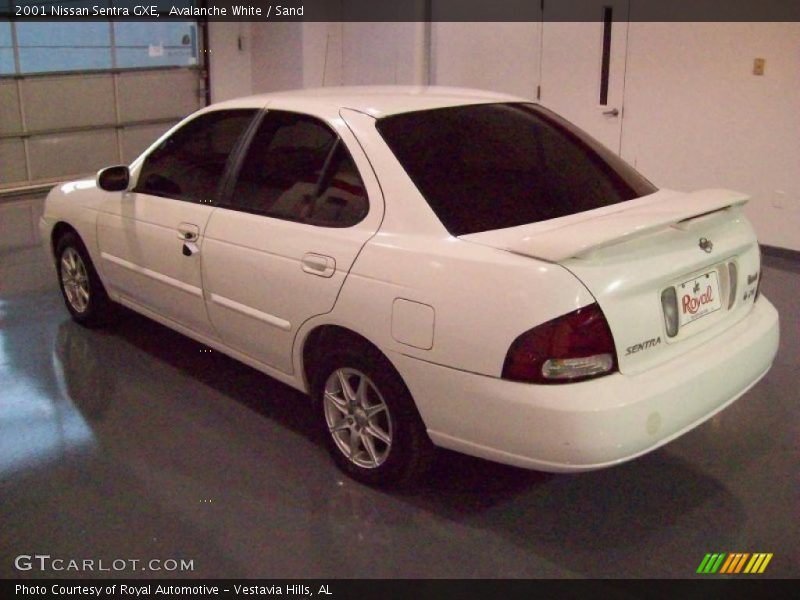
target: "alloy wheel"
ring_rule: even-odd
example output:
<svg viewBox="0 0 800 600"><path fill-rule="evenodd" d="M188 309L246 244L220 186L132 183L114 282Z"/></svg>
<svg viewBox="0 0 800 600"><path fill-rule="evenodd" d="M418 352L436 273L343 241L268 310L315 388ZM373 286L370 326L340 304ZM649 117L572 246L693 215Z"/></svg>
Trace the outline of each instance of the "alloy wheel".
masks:
<svg viewBox="0 0 800 600"><path fill-rule="evenodd" d="M61 259L61 280L65 294L70 305L77 313L84 313L88 308L90 297L89 279L86 267L78 251L71 247L67 247L62 254Z"/></svg>
<svg viewBox="0 0 800 600"><path fill-rule="evenodd" d="M325 418L329 432L337 447L350 462L361 468L372 469L380 467L388 459L392 445L393 425L389 408L375 383L363 372L350 368L339 368L332 372L325 384L323 398Z"/></svg>

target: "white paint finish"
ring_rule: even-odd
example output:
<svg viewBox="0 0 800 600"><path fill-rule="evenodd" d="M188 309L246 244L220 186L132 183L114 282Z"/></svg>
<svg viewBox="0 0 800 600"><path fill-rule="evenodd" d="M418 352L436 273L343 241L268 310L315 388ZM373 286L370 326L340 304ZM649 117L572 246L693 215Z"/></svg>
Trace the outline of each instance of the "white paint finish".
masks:
<svg viewBox="0 0 800 600"><path fill-rule="evenodd" d="M293 371L291 350L297 327L311 317L329 312L333 307L346 274L365 241L373 234L380 221L381 206L377 204L375 217L352 228L324 228L225 209L217 209L210 219L203 248L203 283L207 292L214 296L226 298L230 303L207 302L209 318L226 344L256 360L288 373ZM303 271L302 257L310 252L334 258L337 270L328 277L321 277ZM286 327L276 327L276 323L285 323Z"/></svg>
<svg viewBox="0 0 800 600"><path fill-rule="evenodd" d="M336 262L334 258L328 256L324 256L316 253L306 253L301 260L302 270L306 273L313 275L327 278L332 276L336 270Z"/></svg>
<svg viewBox="0 0 800 600"><path fill-rule="evenodd" d="M587 253L562 265L451 237L437 221L377 133L373 117L343 107L352 102L374 114L506 99L461 91L402 88L393 92L381 89L320 91L249 98L219 106L271 106L313 113L336 127L353 155L367 188L372 208L365 221L353 228L329 229L152 197L138 203L135 194L107 194L88 180L64 185L49 195L41 232L47 238L55 221L64 219L78 229L113 296L196 338L213 340L214 347L300 388L307 386L301 369L303 344L317 325L338 325L365 336L392 360L409 386L436 443L504 462L556 470L582 470L615 464L653 449L703 421L734 400L769 368L777 348L777 315L766 299L735 305L728 318L715 320L703 331L672 344L670 360L642 362L613 375L571 385L541 386L501 381L502 365L511 342L527 329L597 301L607 312L618 349L643 321L660 327L659 315L639 309L656 304L662 284L681 271L706 267L699 263L737 256L743 278L758 264L751 230L736 208L659 229L618 244L593 244ZM101 260L94 235L96 229L104 252L205 291L207 303L146 276L125 283L112 262ZM399 320L400 338L419 343L422 315L392 313L398 298L435 308L435 342L429 351L402 343L393 338L392 322ZM307 251L335 258L337 270L329 280L303 273L300 260ZM176 232L181 222L198 224L200 253L183 258ZM695 245L698 236L713 238L719 255L704 255ZM661 195L665 213L683 208L682 200ZM644 211L634 211L634 231L643 232ZM289 331L273 326L264 314L291 323ZM588 235L584 224L562 235ZM673 221L665 218L655 209L653 216L663 226ZM227 309L208 295L229 300ZM222 335L216 338L207 313ZM660 414L658 430L654 432L654 413ZM701 195L696 210L704 209Z"/></svg>
<svg viewBox="0 0 800 600"><path fill-rule="evenodd" d="M726 270L729 260L738 264L738 289L744 289L747 276L755 276L760 270L759 253L752 228L739 209L731 209L700 218L688 227L667 227L619 245L600 250L587 259L572 259L562 263L590 289L602 309L614 335L620 369L624 374L634 375L650 370L712 341L735 323L747 317L753 307L753 297L743 301L741 294L734 301L732 308L728 309L727 285L723 291L725 308L681 327L679 334L672 343L668 343L660 297L663 289L715 270ZM659 342L643 351L627 353L627 348L661 338ZM713 241L713 252L707 253L699 248L699 240L704 237ZM681 294L678 288L678 302L680 307Z"/></svg>
<svg viewBox="0 0 800 600"><path fill-rule="evenodd" d="M507 348L518 334L538 323L592 302L591 295L562 268L502 252L469 247L448 234L375 129L375 120L362 113L342 109L342 114L371 159L385 196L386 210L380 233L364 248L339 297L333 322L361 333L380 347L421 357L427 360L495 376L499 375ZM391 304L399 297L436 307L436 344L429 352L398 344L392 334ZM474 307L481 307L481 320L496 326L476 337L464 333L465 324L474 321ZM555 293L545 301L539 292L542 283L534 275L546 278ZM494 298L498 301L485 307L485 298ZM438 106L438 96L428 100ZM497 295L499 289L507 289L507 294Z"/></svg>
<svg viewBox="0 0 800 600"><path fill-rule="evenodd" d="M400 298L396 298L392 306L392 320L391 329L392 337L400 343L420 349L429 350L433 347L434 340L435 314L434 308L428 305Z"/></svg>
<svg viewBox="0 0 800 600"><path fill-rule="evenodd" d="M621 155L659 185L681 190L725 185L745 192L753 198L747 209L762 243L800 250L800 55L798 51L800 23L631 23L626 88L626 104ZM752 75L753 57L766 58L765 76Z"/></svg>
<svg viewBox="0 0 800 600"><path fill-rule="evenodd" d="M363 245L379 229L384 213L384 202L381 188L364 153L353 134L335 111L318 111L318 116L333 128L347 147L361 175L369 200L369 213L359 224L345 228L320 227L220 208L215 211L208 225L203 252L203 281L207 292L230 300L253 311L249 313L212 302L207 303L209 317L226 344L258 361L287 373L293 372L292 348L298 328L309 319L332 310L346 276ZM325 263L330 269L321 276L307 272L303 261L309 254L331 259ZM266 315L289 324L289 329L278 328L258 315ZM269 105L291 109L291 103L276 101ZM248 281L248 286L241 286L240 281Z"/></svg>
<svg viewBox="0 0 800 600"><path fill-rule="evenodd" d="M63 128L108 125L116 123L113 76L109 74L101 74L93 75L75 75L42 77L25 79L22 84L22 91L25 107L25 118L28 132Z"/></svg>
<svg viewBox="0 0 800 600"><path fill-rule="evenodd" d="M462 241L443 233L408 234L406 230L392 231L389 227L414 221L398 218L388 223L388 214L399 210L397 197L387 191L393 186L377 172L387 192L387 217L379 232L363 249L349 275L337 301L336 309L330 318L336 324L357 331L387 351L402 353L435 363L494 377L500 376L508 348L521 333L543 322L592 303L594 299L589 292L574 276L561 266ZM419 350L395 341L391 331L393 303L398 297L435 307L435 343L430 350ZM414 211L414 203L408 202L406 211Z"/></svg>
<svg viewBox="0 0 800 600"><path fill-rule="evenodd" d="M0 164L2 167L0 170L0 184L9 184L17 182L21 182L27 179L25 153L24 144L22 140L18 139L2 139L0 142Z"/></svg>
<svg viewBox="0 0 800 600"><path fill-rule="evenodd" d="M618 374L587 382L569 385L540 386L515 383L445 368L404 356L392 355L393 361L409 387L433 441L443 447L495 461L526 468L556 472L578 472L613 466L650 452L693 429L733 403L764 375L779 348L778 316L773 306L763 297L749 317L717 337L714 353L704 345L646 373L633 377ZM653 433L653 414L660 414L659 429Z"/></svg>
<svg viewBox="0 0 800 600"><path fill-rule="evenodd" d="M285 331L290 331L292 327L290 322L270 314L259 311L245 305L212 293L209 296L210 301L223 307L227 308L263 322L269 325Z"/></svg>
<svg viewBox="0 0 800 600"><path fill-rule="evenodd" d="M740 211L746 196L723 190L709 190L686 194L663 190L652 195L608 207L540 223L469 235L463 239L562 264L585 284L602 309L613 333L620 371L634 375L653 368L707 342L749 313L754 301L735 298L729 310L727 294L724 298L726 308L682 328L674 343L668 344L660 297L663 289L714 270L727 272L727 261L736 261L738 268L738 288L743 290L747 276L757 275L760 268L755 233ZM627 352L628 347L657 338L657 343L643 352ZM699 247L700 238L711 240L714 248L709 254Z"/></svg>
<svg viewBox="0 0 800 600"><path fill-rule="evenodd" d="M198 71L189 69L172 69L160 71L125 72L118 75L118 101L120 118L122 122L162 118L180 118L198 109L202 103L198 94L199 88Z"/></svg>
<svg viewBox="0 0 800 600"><path fill-rule="evenodd" d="M22 131L21 118L19 107L19 99L17 85L17 81L5 79L0 81L0 134L18 133Z"/></svg>
<svg viewBox="0 0 800 600"><path fill-rule="evenodd" d="M209 21L208 26L209 41L208 46L210 51L208 57L210 69L211 100L216 103L224 100L252 94L252 23L244 22ZM242 43L241 51L239 47L239 39Z"/></svg>
<svg viewBox="0 0 800 600"><path fill-rule="evenodd" d="M560 262L572 258L590 258L604 247L617 245L672 226L680 229L679 224L684 220L724 208L744 205L748 199L745 195L728 190L704 190L688 194L665 190L661 190L653 194L626 202L549 220L515 227L460 236L460 239L481 243L552 262Z"/></svg>
<svg viewBox="0 0 800 600"><path fill-rule="evenodd" d="M486 89L531 98L535 97L540 77L540 51L542 26L541 22L527 23L470 23L438 22L431 25L431 79L433 84Z"/></svg>
<svg viewBox="0 0 800 600"><path fill-rule="evenodd" d="M197 286L187 284L179 280L150 269L142 267L131 262L102 251L101 256L104 260L155 280L159 282L170 286L197 297L202 297L202 289Z"/></svg>
<svg viewBox="0 0 800 600"><path fill-rule="evenodd" d="M102 277L100 252L97 245L97 210L105 199L105 194L97 190L95 179L85 179L77 181L73 181L53 187L45 199L43 215L39 222L39 232L42 243L50 252L52 248L50 244L53 228L59 222L69 223L78 233L83 241L93 263L99 269Z"/></svg>
<svg viewBox="0 0 800 600"><path fill-rule="evenodd" d="M252 92L258 93L298 88L303 86L303 22L252 22L251 26L252 78Z"/></svg>
<svg viewBox="0 0 800 600"><path fill-rule="evenodd" d="M28 140L31 174L32 180L43 180L69 176L72 177L92 172L111 162L117 162L117 137L114 129L100 129L96 130L35 137Z"/></svg>
<svg viewBox="0 0 800 600"><path fill-rule="evenodd" d="M101 255L96 263L110 292L124 296L208 337L217 337L209 322L202 293L203 285L201 270L202 252L188 257L182 254L183 242L176 236L180 225L186 222L196 224L201 237L196 243L202 249L204 245L202 235L213 207L139 193L105 193L98 190L100 211L96 217L97 245Z"/></svg>

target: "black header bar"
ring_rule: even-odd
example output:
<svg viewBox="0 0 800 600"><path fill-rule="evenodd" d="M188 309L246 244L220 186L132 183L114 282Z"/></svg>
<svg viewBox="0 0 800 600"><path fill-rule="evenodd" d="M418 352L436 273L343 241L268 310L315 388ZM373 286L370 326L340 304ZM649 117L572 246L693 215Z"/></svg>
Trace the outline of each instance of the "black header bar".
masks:
<svg viewBox="0 0 800 600"><path fill-rule="evenodd" d="M67 0L0 0L0 18L35 20L95 20L118 19L144 21L207 19L211 21L317 22L398 22L447 21L468 22L603 21L604 11L609 2L602 0L430 0ZM696 22L800 22L800 0L629 0L627 10L615 10L615 20L624 21Z"/></svg>

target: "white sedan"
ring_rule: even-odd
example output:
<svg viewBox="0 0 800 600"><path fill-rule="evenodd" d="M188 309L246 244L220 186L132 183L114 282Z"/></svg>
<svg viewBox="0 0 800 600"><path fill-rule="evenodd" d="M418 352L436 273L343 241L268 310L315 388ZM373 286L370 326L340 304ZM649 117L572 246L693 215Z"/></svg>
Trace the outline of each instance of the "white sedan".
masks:
<svg viewBox="0 0 800 600"><path fill-rule="evenodd" d="M608 149L553 113L525 99L468 90L394 87L310 90L257 96L211 105L181 121L128 166L108 167L94 179L67 183L49 193L40 229L53 253L66 305L76 322L91 326L106 322L118 302L311 395L334 460L347 474L370 484L405 483L423 474L437 445L503 463L552 472L583 471L616 465L644 454L691 430L739 398L768 371L778 348L778 312L759 292L760 256L755 234L741 211L747 196L722 189L683 193L658 189Z"/></svg>

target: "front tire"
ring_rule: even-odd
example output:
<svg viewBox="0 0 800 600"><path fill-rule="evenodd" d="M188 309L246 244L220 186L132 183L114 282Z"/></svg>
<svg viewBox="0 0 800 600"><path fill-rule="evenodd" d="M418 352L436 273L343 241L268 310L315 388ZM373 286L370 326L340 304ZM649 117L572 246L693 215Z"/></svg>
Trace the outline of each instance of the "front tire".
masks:
<svg viewBox="0 0 800 600"><path fill-rule="evenodd" d="M372 348L366 348L361 352L354 350L336 352L327 356L317 378L316 393L328 449L336 465L349 476L367 485L404 487L418 482L427 471L433 458L434 449L411 396L399 375L385 357Z"/></svg>
<svg viewBox="0 0 800 600"><path fill-rule="evenodd" d="M107 294L84 245L77 234L70 232L60 237L56 245L55 255L59 284L66 306L73 319L80 324L89 327L94 327L106 324L111 320L113 309L112 303Z"/></svg>

